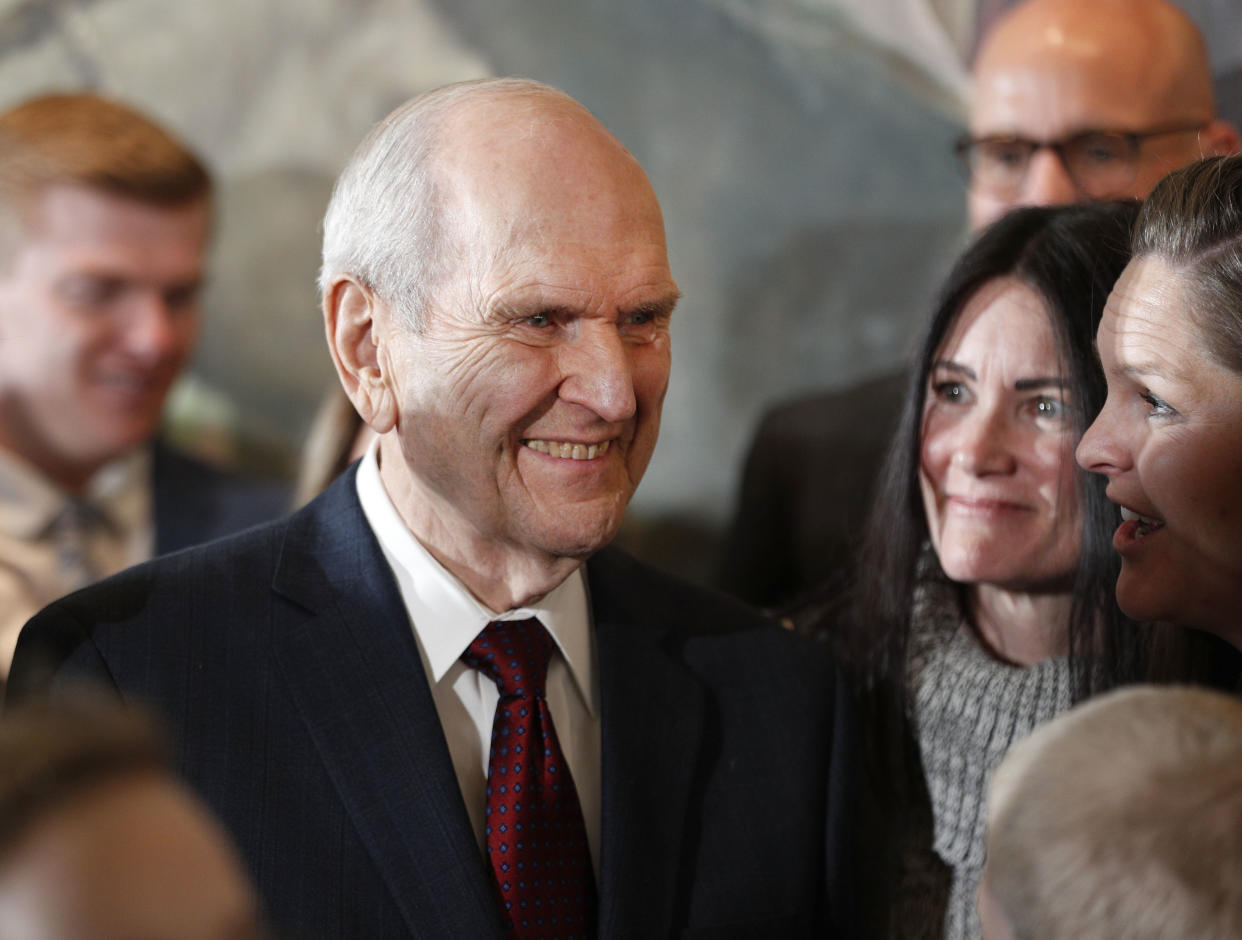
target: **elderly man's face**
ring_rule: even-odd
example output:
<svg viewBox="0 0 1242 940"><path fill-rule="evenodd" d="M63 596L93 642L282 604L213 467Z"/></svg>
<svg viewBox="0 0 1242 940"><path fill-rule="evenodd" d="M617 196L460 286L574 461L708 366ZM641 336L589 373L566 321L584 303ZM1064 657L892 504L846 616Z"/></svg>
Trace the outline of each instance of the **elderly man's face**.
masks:
<svg viewBox="0 0 1242 940"><path fill-rule="evenodd" d="M541 557L584 557L610 541L654 450L670 365L669 318L678 293L668 267L660 209L637 163L601 130L580 120L545 121L499 147L493 138L509 132L494 122L483 122L461 159L445 167L450 243L461 247L452 275L437 291L422 334L399 328L388 348L398 410L397 433L403 462L448 540L466 537Z"/></svg>

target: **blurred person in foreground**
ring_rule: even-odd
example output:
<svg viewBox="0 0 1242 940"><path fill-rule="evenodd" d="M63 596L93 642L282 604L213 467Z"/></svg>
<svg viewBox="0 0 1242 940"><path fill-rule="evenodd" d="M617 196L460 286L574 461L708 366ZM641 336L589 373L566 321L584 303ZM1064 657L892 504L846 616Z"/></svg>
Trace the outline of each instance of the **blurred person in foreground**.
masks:
<svg viewBox="0 0 1242 940"><path fill-rule="evenodd" d="M1072 709L1020 742L999 766L989 786L987 860L979 901L985 940L1225 940L1242 936L1242 703L1234 696L1199 689L1135 687L1114 692Z"/></svg>
<svg viewBox="0 0 1242 940"><path fill-rule="evenodd" d="M1242 650L1242 156L1199 161L1165 178L1145 203L1133 235L1133 258L1108 300L1096 341L1108 384L1108 399L1078 448L1079 464L1107 479L1107 496L1121 508L1112 543L1121 558L1115 593L1122 608L1134 617L1167 622L1213 634Z"/></svg>
<svg viewBox="0 0 1242 940"><path fill-rule="evenodd" d="M1144 197L1166 172L1203 156L1237 151L1237 130L1217 118L1210 69L1201 35L1182 11L1166 0L1026 0L1009 10L986 36L975 61L968 133L957 146L968 180L968 216L974 232L1014 207ZM891 373L846 390L836 390L779 406L762 417L746 460L735 516L726 539L718 585L743 599L765 607L779 607L849 567L861 539L868 501L897 420L905 388L905 373Z"/></svg>
<svg viewBox="0 0 1242 940"><path fill-rule="evenodd" d="M257 898L226 835L195 796L170 773L164 744L147 721L106 701L84 700L56 709L18 710L0 722L0 935L9 940L95 940L99 938L159 938L163 940L255 940L266 935L261 926Z"/></svg>
<svg viewBox="0 0 1242 940"><path fill-rule="evenodd" d="M362 460L293 517L134 569L50 606L22 631L9 700L54 691L77 674L154 704L181 742L182 769L237 838L273 920L282 927L337 937L664 937L690 933L821 937L848 915L834 876L847 867L835 841L844 805L832 795L850 769L836 764L835 675L825 651L777 628L735 601L677 581L609 547L655 447L671 363L670 322L679 293L669 268L660 205L637 160L583 107L558 89L510 78L447 86L407 102L374 128L340 175L325 218L321 285L327 338L340 380L355 408L377 435Z"/></svg>
<svg viewBox="0 0 1242 940"><path fill-rule="evenodd" d="M218 536L280 514L284 497L277 487L227 475L168 447L157 436L167 392L188 361L199 327L199 304L211 219L211 183L205 167L182 143L144 116L120 104L89 93L35 97L0 115L0 677L6 674L21 625L54 598L147 558Z"/></svg>

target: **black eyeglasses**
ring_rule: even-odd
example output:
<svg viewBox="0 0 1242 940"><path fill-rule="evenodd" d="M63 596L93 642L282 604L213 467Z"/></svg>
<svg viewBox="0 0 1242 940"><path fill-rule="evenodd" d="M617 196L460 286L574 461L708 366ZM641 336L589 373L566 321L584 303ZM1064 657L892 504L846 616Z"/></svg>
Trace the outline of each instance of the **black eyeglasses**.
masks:
<svg viewBox="0 0 1242 940"><path fill-rule="evenodd" d="M1001 198L1017 196L1022 186L1035 151L1046 148L1056 153L1072 182L1086 197L1100 199L1121 195L1137 175L1142 145L1148 138L1201 131L1208 122L1159 127L1139 132L1104 130L1088 130L1060 140L1039 141L1021 137L1001 135L976 138L965 136L956 141L955 151L973 189Z"/></svg>

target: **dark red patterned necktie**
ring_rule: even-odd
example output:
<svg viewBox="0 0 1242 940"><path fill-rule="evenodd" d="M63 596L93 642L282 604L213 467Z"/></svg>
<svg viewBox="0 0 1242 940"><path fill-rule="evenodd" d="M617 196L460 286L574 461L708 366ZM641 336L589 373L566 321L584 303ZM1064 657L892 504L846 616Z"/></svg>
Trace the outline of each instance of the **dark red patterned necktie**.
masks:
<svg viewBox="0 0 1242 940"><path fill-rule="evenodd" d="M573 780L560 748L545 697L545 680L554 642L537 619L489 622L461 658L496 682L500 697L493 723L487 785L486 828L487 852L508 938L590 938L596 935L596 890L583 817Z"/></svg>

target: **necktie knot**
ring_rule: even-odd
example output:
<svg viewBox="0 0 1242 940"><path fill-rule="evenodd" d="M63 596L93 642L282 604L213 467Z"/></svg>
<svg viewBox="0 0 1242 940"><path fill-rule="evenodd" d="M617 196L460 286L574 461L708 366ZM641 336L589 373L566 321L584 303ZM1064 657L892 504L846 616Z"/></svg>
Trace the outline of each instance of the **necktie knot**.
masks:
<svg viewBox="0 0 1242 940"><path fill-rule="evenodd" d="M462 658L471 667L485 674L495 682L502 697L543 697L548 667L554 644L547 631L536 618L523 620L491 621L472 642Z"/></svg>

